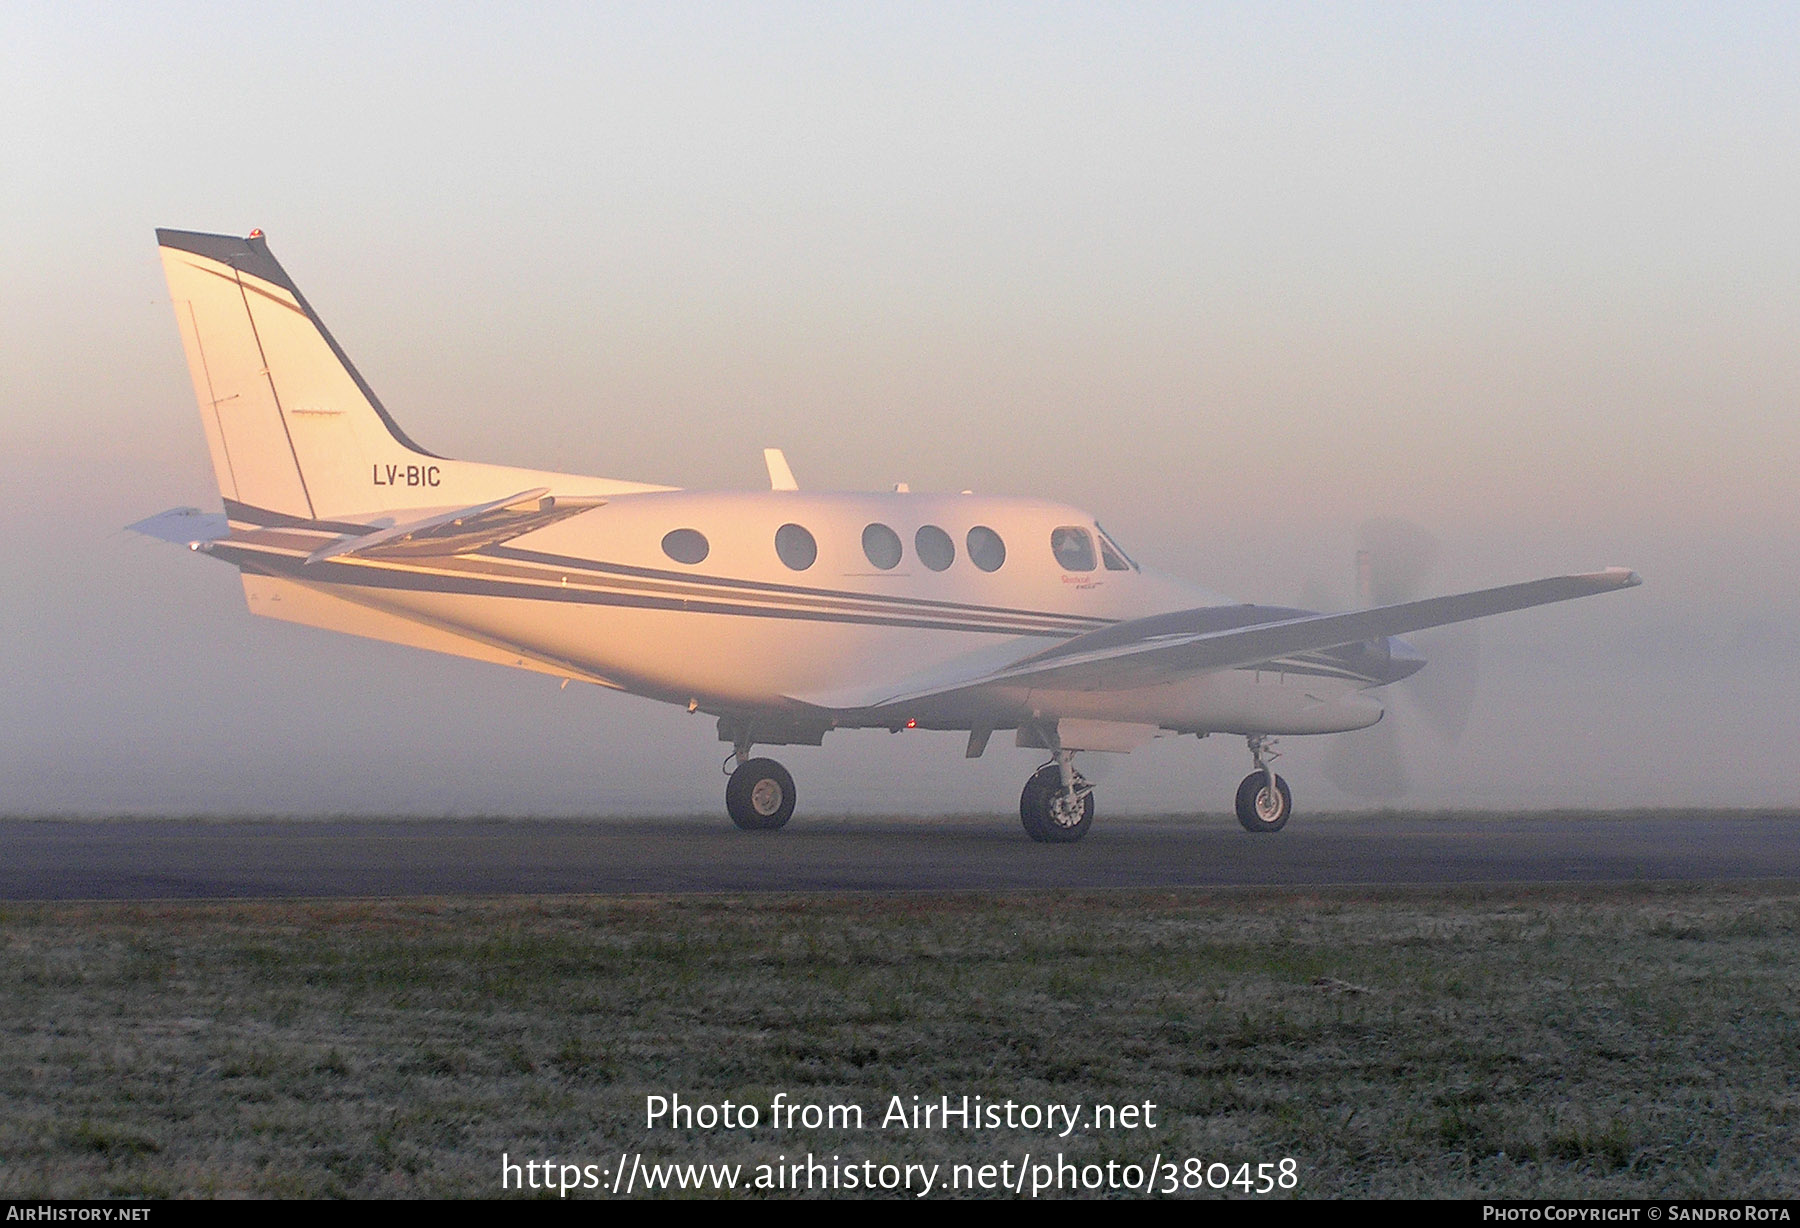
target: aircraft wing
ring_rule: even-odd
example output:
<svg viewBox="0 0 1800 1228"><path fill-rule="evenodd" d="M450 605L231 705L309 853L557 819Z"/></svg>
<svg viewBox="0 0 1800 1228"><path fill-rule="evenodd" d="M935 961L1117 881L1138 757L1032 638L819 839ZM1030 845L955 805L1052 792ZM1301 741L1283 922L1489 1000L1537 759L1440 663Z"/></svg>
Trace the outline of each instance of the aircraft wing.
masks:
<svg viewBox="0 0 1800 1228"><path fill-rule="evenodd" d="M1211 631L1177 631L1183 615L1159 615L1118 624L1087 633L989 673L925 689L882 696L866 692L856 704L848 693L831 696L832 706L877 707L912 703L994 686L1038 690L1099 692L1131 690L1173 682L1192 675L1258 664L1290 656L1635 586L1642 580L1627 568L1610 568L1599 572L1557 577L1340 614L1312 614Z"/></svg>

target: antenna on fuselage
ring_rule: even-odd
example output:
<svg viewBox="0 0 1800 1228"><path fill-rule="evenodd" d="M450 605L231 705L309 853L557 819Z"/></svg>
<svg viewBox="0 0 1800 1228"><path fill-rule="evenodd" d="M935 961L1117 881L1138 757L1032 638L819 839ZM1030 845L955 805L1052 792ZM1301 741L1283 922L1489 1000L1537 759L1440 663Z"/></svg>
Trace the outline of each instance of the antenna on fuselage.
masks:
<svg viewBox="0 0 1800 1228"><path fill-rule="evenodd" d="M782 450L778 448L765 448L763 454L769 475L771 491L795 491L799 489L788 462Z"/></svg>

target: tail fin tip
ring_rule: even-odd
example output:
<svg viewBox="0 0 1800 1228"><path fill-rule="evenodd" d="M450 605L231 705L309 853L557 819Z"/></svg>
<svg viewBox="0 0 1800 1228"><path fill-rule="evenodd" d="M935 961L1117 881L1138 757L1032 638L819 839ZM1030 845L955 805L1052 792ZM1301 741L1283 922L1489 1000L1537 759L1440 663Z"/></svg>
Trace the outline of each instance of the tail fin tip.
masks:
<svg viewBox="0 0 1800 1228"><path fill-rule="evenodd" d="M297 295L297 288L270 251L266 238L260 229L255 229L246 237L158 228L155 232L160 247L188 252L229 266Z"/></svg>

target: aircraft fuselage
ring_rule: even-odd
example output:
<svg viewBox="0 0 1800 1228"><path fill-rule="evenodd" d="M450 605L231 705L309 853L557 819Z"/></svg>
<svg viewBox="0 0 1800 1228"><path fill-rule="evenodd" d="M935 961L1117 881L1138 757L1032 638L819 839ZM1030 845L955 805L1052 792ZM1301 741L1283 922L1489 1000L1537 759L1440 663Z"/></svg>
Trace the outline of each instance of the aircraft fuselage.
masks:
<svg viewBox="0 0 1800 1228"><path fill-rule="evenodd" d="M380 526L382 517L317 528L291 523L260 527L254 509L235 508L233 540L209 547L247 571L423 623L461 630L636 694L754 723L763 741L858 725L890 727L903 718L890 710L859 718L844 696L884 670L897 695L942 674L1006 666L1077 635L1146 616L1213 607L1240 623L1286 616L1296 611L1240 605L1202 588L1137 566L1085 511L1043 500L970 494L667 491L625 494L512 540L463 556L304 561L347 529ZM1135 690L1045 695L1022 689L923 702L903 717L928 728L1014 728L1044 715L1124 722L1186 732L1314 733L1359 728L1380 719L1380 706L1355 692L1390 678L1316 653L1272 667L1221 672ZM812 710L839 709L828 721Z"/></svg>

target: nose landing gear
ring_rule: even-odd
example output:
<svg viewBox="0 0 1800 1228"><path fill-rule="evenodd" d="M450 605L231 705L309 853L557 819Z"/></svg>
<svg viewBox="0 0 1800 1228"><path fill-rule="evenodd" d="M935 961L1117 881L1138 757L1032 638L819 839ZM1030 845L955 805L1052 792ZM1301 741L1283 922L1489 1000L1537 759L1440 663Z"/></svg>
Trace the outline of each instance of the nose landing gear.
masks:
<svg viewBox="0 0 1800 1228"><path fill-rule="evenodd" d="M1021 794L1020 813L1022 825L1033 841L1050 843L1070 843L1081 839L1092 824L1095 812L1093 788L1073 767L1073 751L1058 750L1056 759L1040 768L1028 781Z"/></svg>
<svg viewBox="0 0 1800 1228"><path fill-rule="evenodd" d="M1247 739L1256 769L1241 782L1236 795L1236 813L1241 826L1248 832L1273 832L1283 829L1292 811L1292 798L1287 782L1273 771L1272 762L1281 753L1274 749L1275 740L1265 735L1252 735Z"/></svg>

